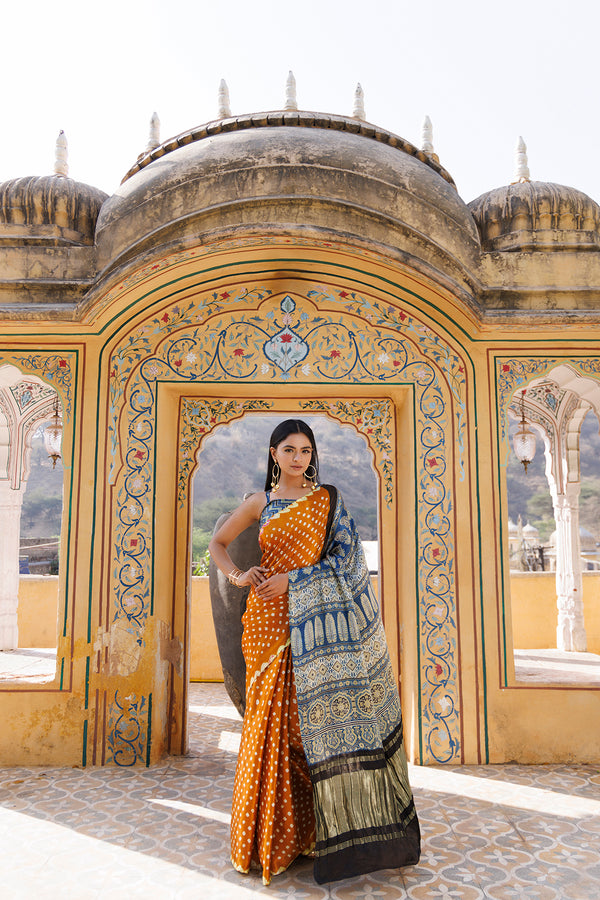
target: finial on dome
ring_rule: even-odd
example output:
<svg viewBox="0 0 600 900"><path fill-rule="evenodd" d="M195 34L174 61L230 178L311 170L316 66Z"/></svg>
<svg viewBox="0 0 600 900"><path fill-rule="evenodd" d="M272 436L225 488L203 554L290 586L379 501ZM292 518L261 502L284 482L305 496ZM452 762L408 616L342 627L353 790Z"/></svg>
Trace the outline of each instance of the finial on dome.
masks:
<svg viewBox="0 0 600 900"><path fill-rule="evenodd" d="M292 71L290 69L286 83L286 96L284 110L298 110L296 91L296 81Z"/></svg>
<svg viewBox="0 0 600 900"><path fill-rule="evenodd" d="M160 144L160 120L156 112L154 112L150 120L149 135L148 143L146 148L147 152L150 152Z"/></svg>
<svg viewBox="0 0 600 900"><path fill-rule="evenodd" d="M61 176L67 176L69 168L68 165L68 146L66 137L64 132L62 129L59 133L56 143L55 157L54 174Z"/></svg>
<svg viewBox="0 0 600 900"><path fill-rule="evenodd" d="M429 154L434 154L433 137L433 129L430 117L427 115L423 121L422 132L422 150Z"/></svg>
<svg viewBox="0 0 600 900"><path fill-rule="evenodd" d="M517 143L515 160L516 166L514 181L511 183L520 183L530 181L530 172L528 167L527 148L522 136L520 136Z"/></svg>
<svg viewBox="0 0 600 900"><path fill-rule="evenodd" d="M355 118L362 120L366 120L366 116L364 104L364 92L360 83L358 83L355 90L354 99L354 106L352 116Z"/></svg>
<svg viewBox="0 0 600 900"><path fill-rule="evenodd" d="M218 118L227 118L231 117L230 99L228 87L225 80L221 79L219 86L218 97Z"/></svg>

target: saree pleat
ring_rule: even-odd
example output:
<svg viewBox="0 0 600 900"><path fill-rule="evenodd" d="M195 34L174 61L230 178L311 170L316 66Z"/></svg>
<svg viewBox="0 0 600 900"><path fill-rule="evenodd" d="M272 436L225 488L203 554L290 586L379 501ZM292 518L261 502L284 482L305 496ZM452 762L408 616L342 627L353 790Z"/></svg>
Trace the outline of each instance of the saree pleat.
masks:
<svg viewBox="0 0 600 900"><path fill-rule="evenodd" d="M314 846L315 830L311 781L301 739L293 667L289 641L288 602L287 594L262 602L251 589L243 619L242 647L246 663L246 709L234 786L231 829L232 862L237 871L248 872L253 861L262 868L264 883L269 884L271 876L285 870L298 855L310 852ZM327 494L318 496L312 495L293 502L276 501L268 505L262 519L259 540L263 553L261 563L273 574L318 561L322 550L329 504Z"/></svg>

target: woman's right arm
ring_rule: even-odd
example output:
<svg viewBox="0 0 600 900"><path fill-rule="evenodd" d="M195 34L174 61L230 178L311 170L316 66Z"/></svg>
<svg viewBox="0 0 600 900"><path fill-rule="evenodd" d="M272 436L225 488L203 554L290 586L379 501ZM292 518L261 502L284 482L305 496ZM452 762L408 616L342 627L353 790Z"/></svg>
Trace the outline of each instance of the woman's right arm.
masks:
<svg viewBox="0 0 600 900"><path fill-rule="evenodd" d="M245 500L231 515L218 530L210 541L208 549L213 560L220 570L236 584L240 587L248 585L258 585L266 579L263 574L266 570L260 566L255 566L242 573L231 559L227 550L230 543L243 531L259 519L266 502L266 495L262 492L257 492Z"/></svg>

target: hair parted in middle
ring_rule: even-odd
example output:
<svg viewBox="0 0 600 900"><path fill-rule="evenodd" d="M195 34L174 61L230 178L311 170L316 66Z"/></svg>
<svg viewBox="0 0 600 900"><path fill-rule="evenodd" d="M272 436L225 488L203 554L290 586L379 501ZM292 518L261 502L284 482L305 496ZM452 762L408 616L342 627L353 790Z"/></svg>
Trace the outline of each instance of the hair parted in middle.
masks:
<svg viewBox="0 0 600 900"><path fill-rule="evenodd" d="M287 419L277 425L271 435L269 443L267 472L265 484L265 491L271 491L272 476L274 461L271 452L271 448L275 449L288 437L292 434L304 434L309 440L312 447L312 451L310 464L314 465L315 471L314 481L318 483L318 472L319 468L318 455L314 435L312 430L308 424L301 420L295 419Z"/></svg>

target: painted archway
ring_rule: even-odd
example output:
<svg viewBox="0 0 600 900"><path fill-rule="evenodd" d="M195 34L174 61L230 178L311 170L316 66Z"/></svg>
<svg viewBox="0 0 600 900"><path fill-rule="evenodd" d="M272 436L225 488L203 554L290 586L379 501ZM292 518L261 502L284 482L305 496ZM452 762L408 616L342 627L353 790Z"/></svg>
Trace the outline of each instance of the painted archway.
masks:
<svg viewBox="0 0 600 900"><path fill-rule="evenodd" d="M107 348L102 370L109 372L108 404L99 424L108 440L99 442L97 467L108 488L103 499L103 564L93 572L100 599L97 611L89 611L88 632L96 631L96 654L92 661L90 688L98 684L100 715L96 715L88 749L93 760L128 765L149 760L151 743L182 750L185 744L179 710L186 690L172 685L185 679L185 611L188 533L187 491L197 448L211 429L243 414L259 410L322 411L358 428L369 440L380 482L380 530L390 545L383 551L384 617L396 663L402 642L403 697L410 724L411 755L424 761L447 762L461 759L463 741L456 568L457 486L462 485L465 499L467 383L465 360L448 337L401 299L353 289L341 282L271 277L259 282L247 280L187 293L184 301L160 298L148 314L131 318ZM125 685L139 673L156 643L163 648L154 690L130 691ZM175 541L156 541L158 535L174 534ZM398 620L400 609L413 627ZM395 446L400 430L403 447ZM161 634L152 629L161 621Z"/></svg>

